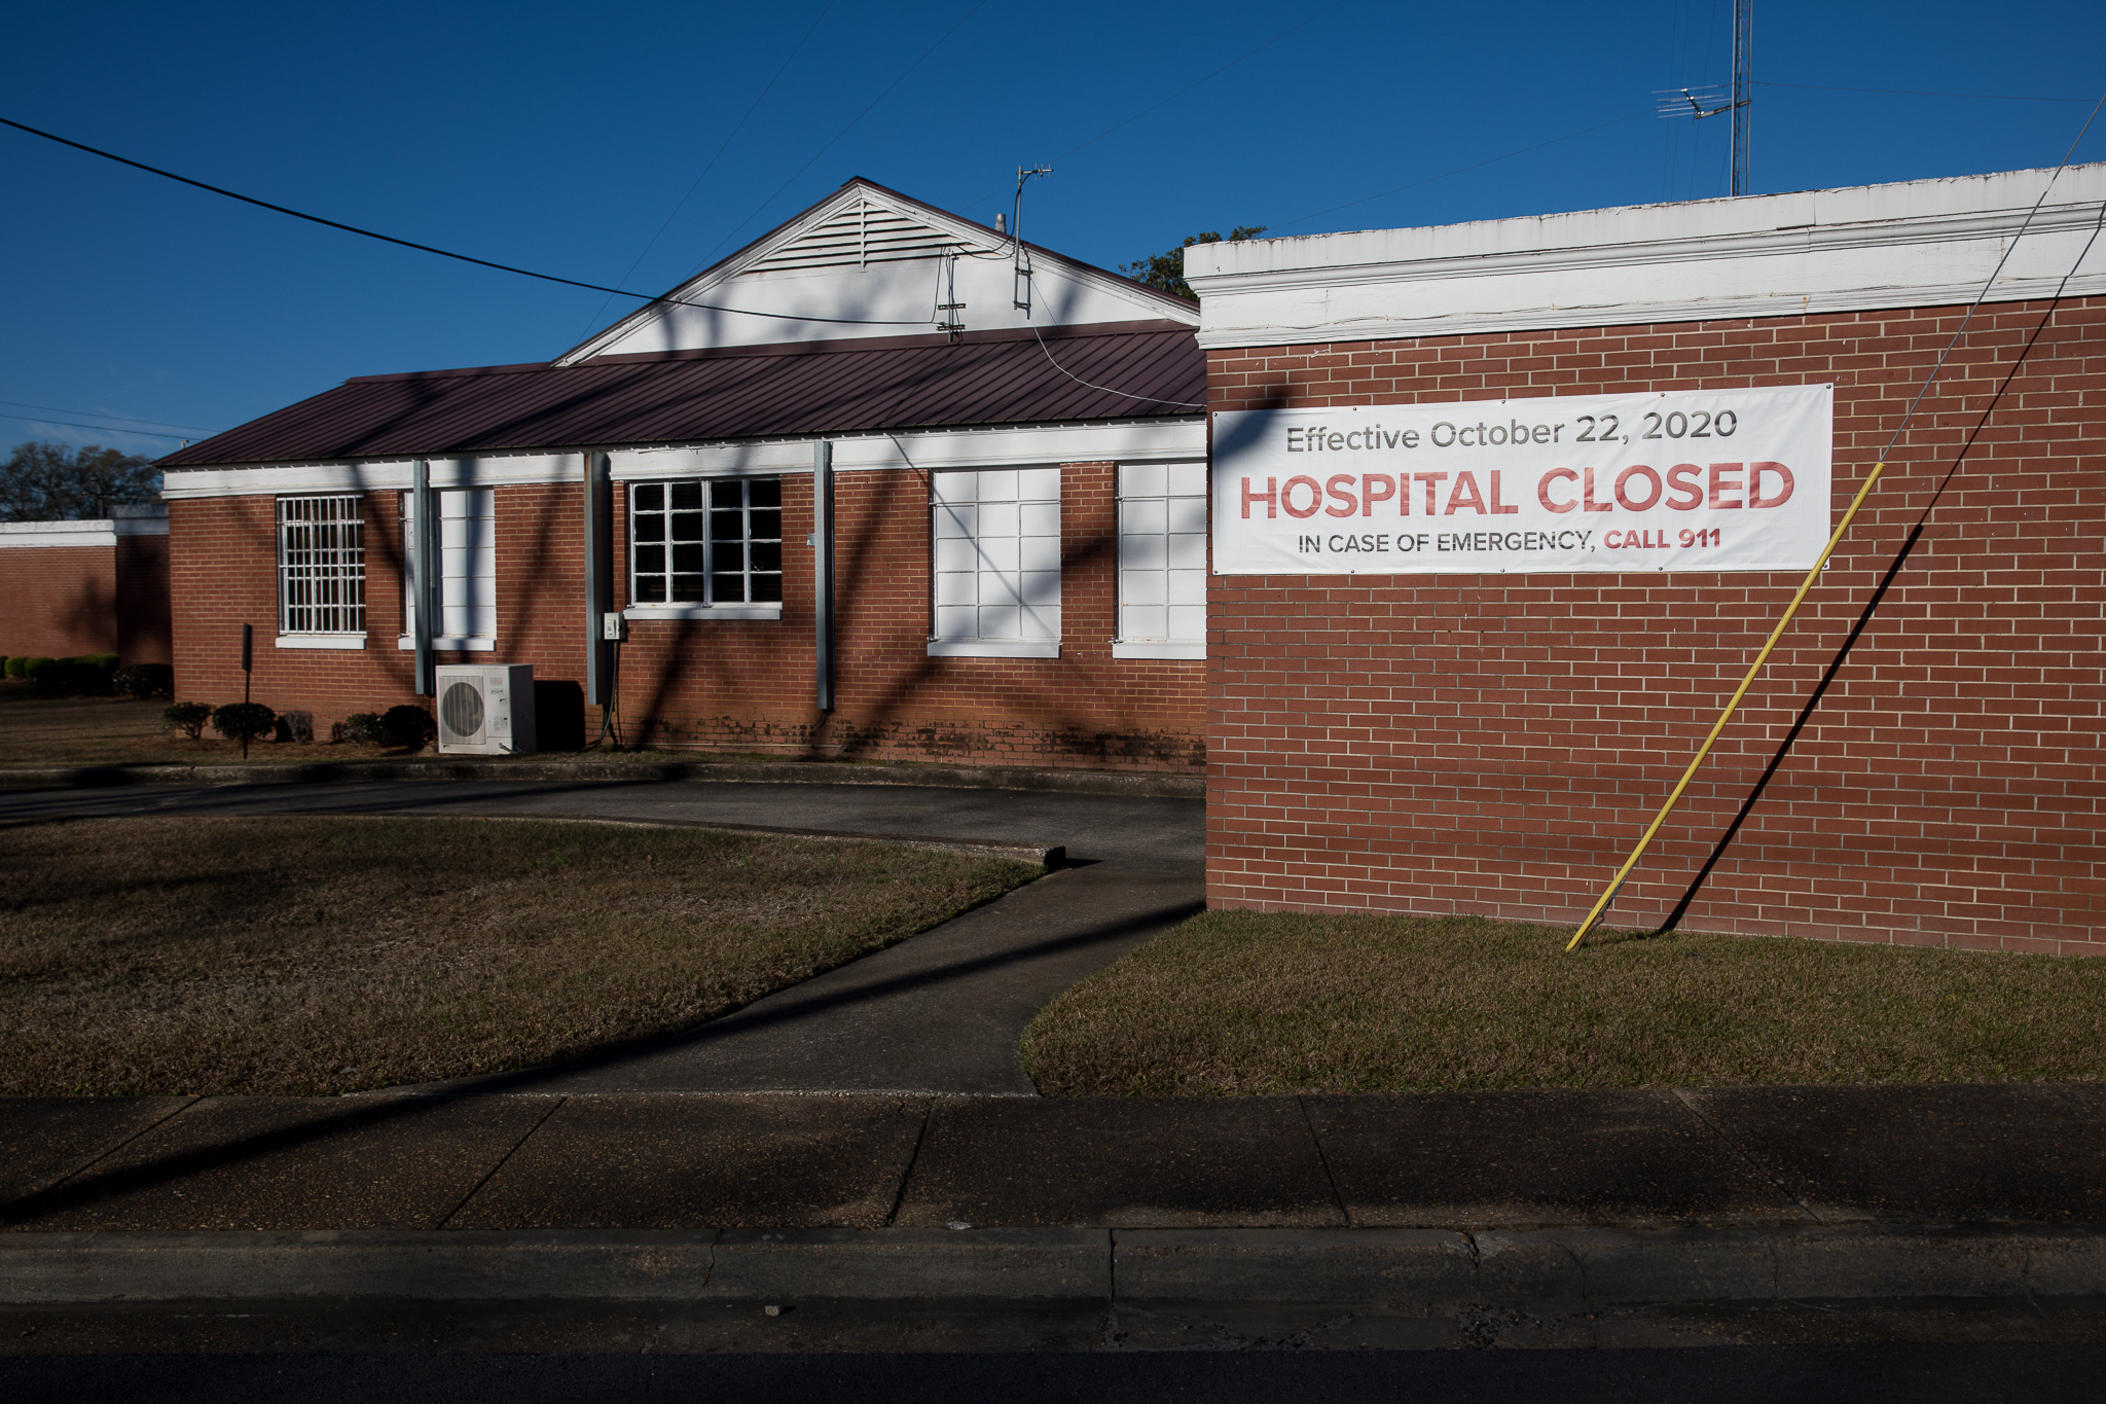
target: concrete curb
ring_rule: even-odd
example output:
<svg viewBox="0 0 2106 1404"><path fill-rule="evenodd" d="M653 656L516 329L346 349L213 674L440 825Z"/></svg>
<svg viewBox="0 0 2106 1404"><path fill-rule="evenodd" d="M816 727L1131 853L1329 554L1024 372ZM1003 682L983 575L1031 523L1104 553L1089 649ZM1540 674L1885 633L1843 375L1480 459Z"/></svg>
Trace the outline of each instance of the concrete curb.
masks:
<svg viewBox="0 0 2106 1404"><path fill-rule="evenodd" d="M0 1305L385 1299L390 1301L1032 1301L1308 1303L1751 1303L1915 1299L2031 1300L2106 1296L2106 1227L1938 1227L1857 1225L1773 1228L1555 1229L1468 1234L1442 1230L1094 1229L863 1230L194 1232L0 1234Z"/></svg>
<svg viewBox="0 0 2106 1404"><path fill-rule="evenodd" d="M390 781L554 781L655 783L681 781L758 784L810 784L979 789L1165 798L1204 798L1203 776L1139 772L834 762L631 762L585 759L457 759L423 761L366 761L239 765L121 765L0 768L0 789L38 787L98 788L143 784L211 785L364 783Z"/></svg>

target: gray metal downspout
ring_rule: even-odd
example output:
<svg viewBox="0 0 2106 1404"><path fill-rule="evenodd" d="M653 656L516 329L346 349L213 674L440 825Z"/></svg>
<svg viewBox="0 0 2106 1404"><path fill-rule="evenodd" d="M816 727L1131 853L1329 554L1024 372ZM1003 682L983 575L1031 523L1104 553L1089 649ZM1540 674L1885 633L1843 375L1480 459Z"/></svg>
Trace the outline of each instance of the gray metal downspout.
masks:
<svg viewBox="0 0 2106 1404"><path fill-rule="evenodd" d="M813 483L814 606L816 639L816 705L821 714L834 710L834 557L833 480L831 444L823 441L815 445Z"/></svg>
<svg viewBox="0 0 2106 1404"><path fill-rule="evenodd" d="M607 644L603 635L603 617L608 603L608 551L609 525L608 464L605 454L587 450L583 456L583 564L587 634L586 638L584 691L586 705L605 707L608 669Z"/></svg>
<svg viewBox="0 0 2106 1404"><path fill-rule="evenodd" d="M434 645L435 629L434 613L439 606L438 573L438 553L435 547L437 531L435 496L431 486L429 460L419 458L413 463L411 555L410 567L414 621L415 690L418 696L434 697L436 693Z"/></svg>

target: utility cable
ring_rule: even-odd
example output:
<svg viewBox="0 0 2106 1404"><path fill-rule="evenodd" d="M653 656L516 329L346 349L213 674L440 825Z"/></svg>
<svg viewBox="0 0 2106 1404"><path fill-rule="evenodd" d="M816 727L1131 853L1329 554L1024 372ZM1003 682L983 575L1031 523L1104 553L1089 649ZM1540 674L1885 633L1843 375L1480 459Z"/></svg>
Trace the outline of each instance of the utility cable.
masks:
<svg viewBox="0 0 2106 1404"><path fill-rule="evenodd" d="M147 425L160 429L185 430L201 433L215 432L204 427L171 422L146 420L137 417L109 414L97 411L0 400L0 404L27 409L47 411L52 413L84 415L101 419L120 420L135 424Z"/></svg>
<svg viewBox="0 0 2106 1404"><path fill-rule="evenodd" d="M646 258L754 114L833 8L836 0L828 0L821 11L674 207L619 281L628 282ZM580 336L590 337L612 299L611 295L600 304Z"/></svg>
<svg viewBox="0 0 2106 1404"><path fill-rule="evenodd" d="M2088 97L2074 97L1981 93L1929 90L1918 90L1753 80L1754 86L1777 87L1803 90L1961 99L2049 103L2079 104L2094 101Z"/></svg>
<svg viewBox="0 0 2106 1404"><path fill-rule="evenodd" d="M1577 947L1605 912L1694 777L1789 625L1818 577L1880 479L1887 462L1917 410L2054 187L2106 101L2103 93L2016 233L2005 244L2002 253L1898 423L1887 444L1815 562L1670 795L1564 949L1569 952ZM2094 245L2096 230L2071 268L2071 277ZM1958 459L1946 476L1957 469Z"/></svg>
<svg viewBox="0 0 2106 1404"><path fill-rule="evenodd" d="M80 428L115 434L127 434L176 440L186 444L196 436L159 431L126 428L105 424L95 424L69 420L13 414L0 414L0 419L36 424L46 424Z"/></svg>
<svg viewBox="0 0 2106 1404"><path fill-rule="evenodd" d="M1331 4L1311 14L1249 50L1167 96L1145 107L1053 158L1055 162L1064 160L1174 101L1276 44L1341 6L1345 0L1336 0ZM1007 193L1007 186L997 189L959 208L963 210L973 210Z"/></svg>
<svg viewBox="0 0 2106 1404"><path fill-rule="evenodd" d="M1650 113L1632 113L1604 121L1578 130L1460 166L1379 192L1308 214L1269 225L1267 229L1284 229L1474 170L1504 161L1650 115Z"/></svg>
<svg viewBox="0 0 2106 1404"><path fill-rule="evenodd" d="M985 5L988 0L978 0L975 4L817 151L743 220L721 239L690 273L690 278L711 264L720 250L751 223L786 190L881 103Z"/></svg>
<svg viewBox="0 0 2106 1404"><path fill-rule="evenodd" d="M1136 394L1089 382L1060 365L1044 338L1035 319L1029 319L1027 312L1027 319L1041 350L1049 364L1062 375L1086 388L1140 402L1202 410L1206 408L1205 402L1183 402ZM1032 303L1035 307L1037 301L1034 272L1027 268L1024 274L1033 291Z"/></svg>
<svg viewBox="0 0 2106 1404"><path fill-rule="evenodd" d="M922 326L922 321L881 320L778 313L701 303L566 278L472 256L304 212L169 171L0 116L1 125L214 194L325 227L462 262L554 284L637 299L642 302L694 307L703 310L777 320L844 325L892 326Z"/></svg>

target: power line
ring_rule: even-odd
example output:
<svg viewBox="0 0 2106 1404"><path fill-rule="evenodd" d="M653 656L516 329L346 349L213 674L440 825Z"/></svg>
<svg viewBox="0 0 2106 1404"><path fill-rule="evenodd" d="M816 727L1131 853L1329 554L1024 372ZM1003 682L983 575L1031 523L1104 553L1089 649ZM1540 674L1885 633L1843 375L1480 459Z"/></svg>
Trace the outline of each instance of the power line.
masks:
<svg viewBox="0 0 2106 1404"><path fill-rule="evenodd" d="M9 405L19 408L48 411L59 414L76 414L105 419L123 420L137 424L149 425L163 429L186 430L202 433L217 432L203 427L160 421L150 421L129 416L112 415L97 411L0 400L0 404Z"/></svg>
<svg viewBox="0 0 2106 1404"><path fill-rule="evenodd" d="M83 423L76 421L8 414L0 414L0 419L36 424L60 425L68 427L75 427L109 433L117 433L176 440L187 443L191 437L181 434L123 428L111 425Z"/></svg>
<svg viewBox="0 0 2106 1404"><path fill-rule="evenodd" d="M1651 114L1645 113L1631 113L1533 144L1454 168L1376 193L1295 218L1276 222L1268 228L1275 229L1287 228L1406 191L1594 133Z"/></svg>
<svg viewBox="0 0 2106 1404"><path fill-rule="evenodd" d="M732 314L787 321L850 325L893 326L921 326L924 322L830 317L769 312L701 303L576 280L491 261L314 215L194 179L45 131L1 116L0 124L46 140L234 200L322 226L441 257L554 284L632 298L647 303L664 303Z"/></svg>
<svg viewBox="0 0 2106 1404"><path fill-rule="evenodd" d="M828 0L821 11L683 195L619 281L625 282L629 280L748 122L833 8L836 0ZM612 298L611 294L600 304L581 335L589 335L598 324Z"/></svg>
<svg viewBox="0 0 2106 1404"><path fill-rule="evenodd" d="M2092 102L2090 97L2073 97L1979 93L1931 90L1918 90L1781 82L1766 80L1754 80L1754 85L1805 90L1963 99L2078 104Z"/></svg>
<svg viewBox="0 0 2106 1404"><path fill-rule="evenodd" d="M1345 0L1335 0L1331 4L1277 33L1267 40L1167 96L1143 108L1066 151L1054 156L1053 161L1062 161L1181 97L1276 44L1341 6ZM1002 187L959 208L966 210L975 209L1007 193L1007 187Z"/></svg>
<svg viewBox="0 0 2106 1404"><path fill-rule="evenodd" d="M710 265L719 250L771 205L775 200L857 125L986 4L986 0L976 0L976 3L817 151L807 161L713 247L690 273L690 277Z"/></svg>

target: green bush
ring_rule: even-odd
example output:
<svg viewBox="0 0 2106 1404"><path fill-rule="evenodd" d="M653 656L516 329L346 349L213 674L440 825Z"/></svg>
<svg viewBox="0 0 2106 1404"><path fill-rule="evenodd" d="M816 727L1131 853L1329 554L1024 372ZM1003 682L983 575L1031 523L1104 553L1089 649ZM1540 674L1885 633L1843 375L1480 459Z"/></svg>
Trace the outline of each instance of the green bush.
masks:
<svg viewBox="0 0 2106 1404"><path fill-rule="evenodd" d="M6 677L22 680L27 680L30 665L51 660L37 656L13 656L8 658L6 666Z"/></svg>
<svg viewBox="0 0 2106 1404"><path fill-rule="evenodd" d="M411 751L420 750L436 736L436 726L430 712L422 706L407 704L390 708L379 720L389 742Z"/></svg>
<svg viewBox="0 0 2106 1404"><path fill-rule="evenodd" d="M168 728L181 730L192 740L199 740L203 729L212 716L214 711L208 704L197 702L177 702L163 710L163 721Z"/></svg>
<svg viewBox="0 0 2106 1404"><path fill-rule="evenodd" d="M242 741L245 746L248 741L271 734L275 728L277 718L273 709L261 703L246 702L227 704L211 712L211 725L220 735L230 740Z"/></svg>
<svg viewBox="0 0 2106 1404"><path fill-rule="evenodd" d="M76 664L106 672L113 672L118 666L118 655L113 653L99 653L97 654L79 655L69 660Z"/></svg>
<svg viewBox="0 0 2106 1404"><path fill-rule="evenodd" d="M341 725L341 740L356 744L381 745L390 744L390 737L379 714L368 712L350 714Z"/></svg>
<svg viewBox="0 0 2106 1404"><path fill-rule="evenodd" d="M25 675L31 687L38 692L53 695L77 691L76 683L80 670L72 660L46 657L30 659Z"/></svg>
<svg viewBox="0 0 2106 1404"><path fill-rule="evenodd" d="M111 687L118 695L141 699L172 696L173 675L171 666L163 664L135 664L116 669L111 678Z"/></svg>

